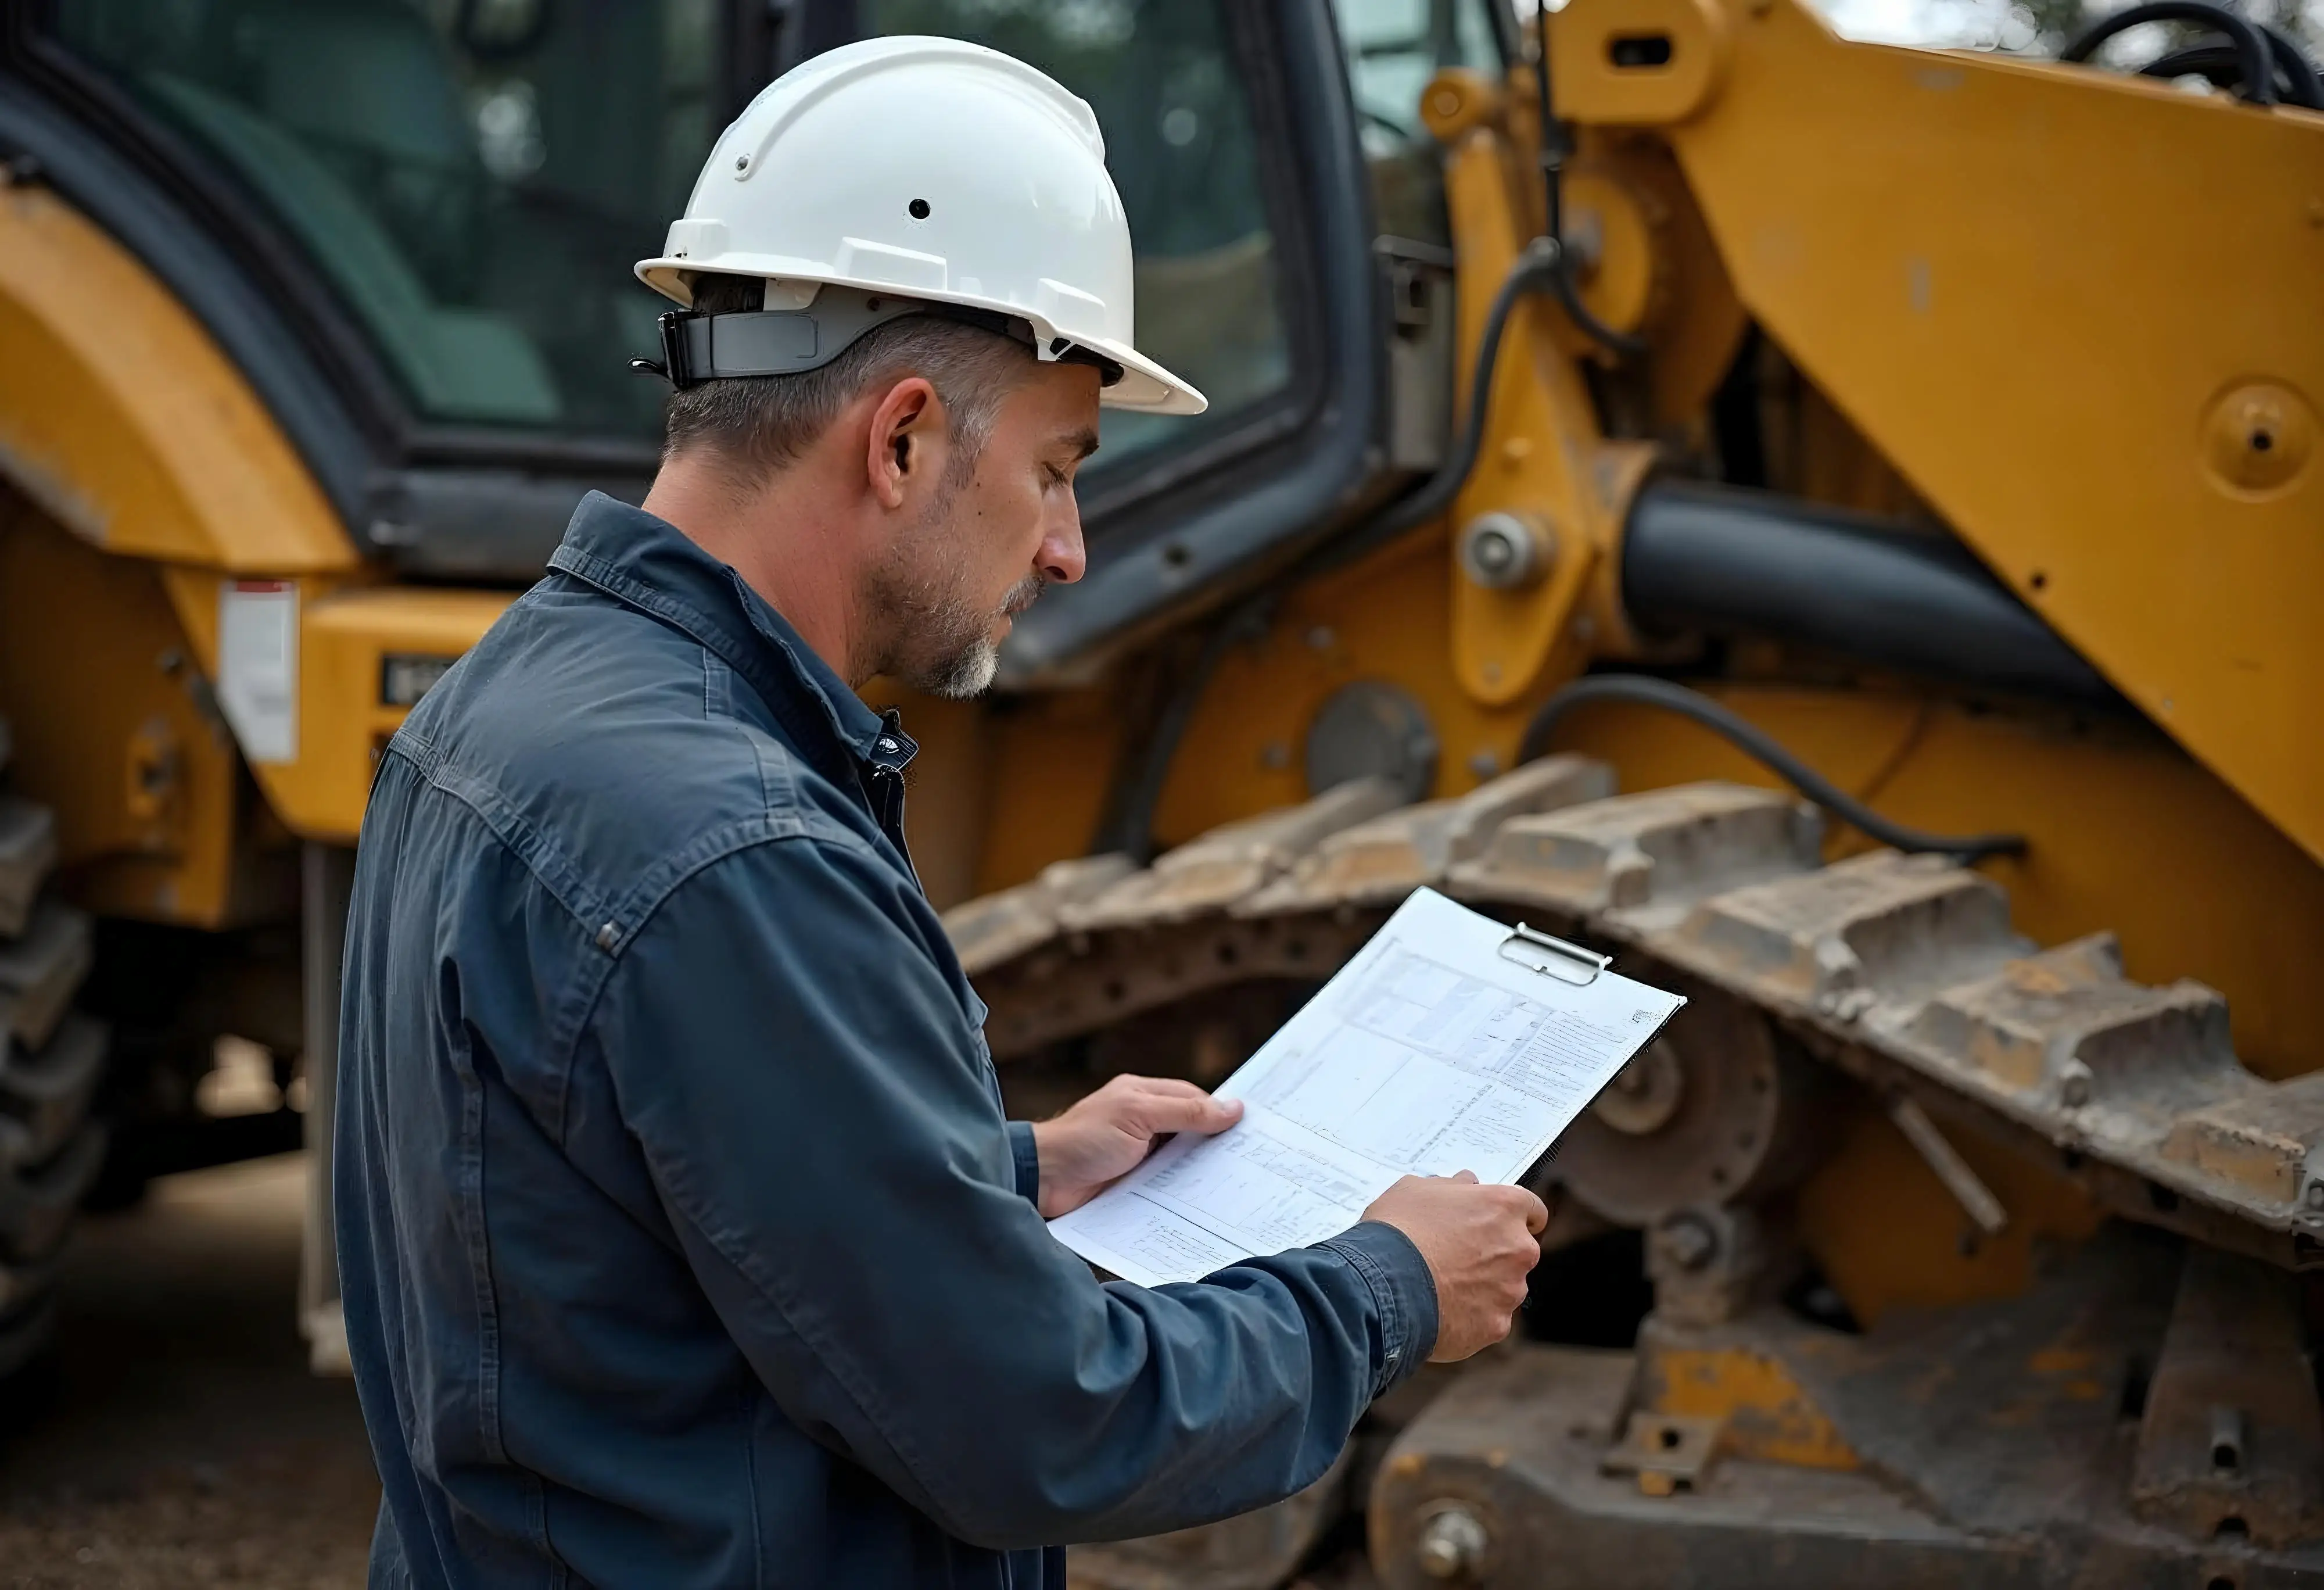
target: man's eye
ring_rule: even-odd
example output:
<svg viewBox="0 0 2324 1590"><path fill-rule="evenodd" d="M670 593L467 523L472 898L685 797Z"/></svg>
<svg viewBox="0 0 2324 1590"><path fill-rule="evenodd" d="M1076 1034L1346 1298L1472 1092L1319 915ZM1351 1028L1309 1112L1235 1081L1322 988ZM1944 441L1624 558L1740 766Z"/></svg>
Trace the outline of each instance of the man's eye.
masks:
<svg viewBox="0 0 2324 1590"><path fill-rule="evenodd" d="M1068 484L1068 476L1065 471L1054 464L1045 464L1044 467L1051 484L1059 487Z"/></svg>

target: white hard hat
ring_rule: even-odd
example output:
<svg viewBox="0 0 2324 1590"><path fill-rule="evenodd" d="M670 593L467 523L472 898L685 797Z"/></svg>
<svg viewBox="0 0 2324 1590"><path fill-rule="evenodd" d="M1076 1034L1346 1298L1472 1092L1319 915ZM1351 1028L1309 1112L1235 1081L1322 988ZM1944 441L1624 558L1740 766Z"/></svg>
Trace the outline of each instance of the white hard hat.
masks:
<svg viewBox="0 0 2324 1590"><path fill-rule="evenodd" d="M1121 201L1103 162L1103 143L1091 107L1042 72L1005 54L964 42L933 37L890 37L857 42L813 58L767 87L721 137L660 254L634 267L641 281L681 305L691 306L693 273L715 273L768 279L762 313L663 317L664 342L673 381L816 368L873 326L908 312L946 313L1026 335L1042 360L1074 359L1106 367L1103 404L1173 414L1201 413L1207 402L1196 389L1134 349L1132 249Z"/></svg>

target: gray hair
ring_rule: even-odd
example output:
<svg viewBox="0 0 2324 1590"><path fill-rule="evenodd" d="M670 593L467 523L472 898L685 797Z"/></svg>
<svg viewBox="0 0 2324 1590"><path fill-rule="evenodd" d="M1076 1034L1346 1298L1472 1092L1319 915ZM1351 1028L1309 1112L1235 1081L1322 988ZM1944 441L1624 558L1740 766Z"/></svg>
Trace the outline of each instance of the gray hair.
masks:
<svg viewBox="0 0 2324 1590"><path fill-rule="evenodd" d="M955 448L954 470L973 464L988 439L1002 402L1034 365L1032 350L995 331L934 316L912 315L886 322L866 334L827 365L795 374L719 378L676 392L667 400L665 458L700 448L717 454L754 481L793 463L833 423L843 408L869 387L918 375L929 381L945 406ZM760 278L707 273L695 279L694 308L704 313L748 312L761 308L764 288Z"/></svg>

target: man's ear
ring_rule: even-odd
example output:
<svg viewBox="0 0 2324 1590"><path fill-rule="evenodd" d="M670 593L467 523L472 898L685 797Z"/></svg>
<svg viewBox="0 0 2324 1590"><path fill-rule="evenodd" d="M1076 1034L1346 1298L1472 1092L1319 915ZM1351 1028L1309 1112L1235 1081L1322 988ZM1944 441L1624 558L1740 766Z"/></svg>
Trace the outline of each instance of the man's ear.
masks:
<svg viewBox="0 0 2324 1590"><path fill-rule="evenodd" d="M941 465L937 454L944 429L942 405L930 382L914 375L896 383L882 396L872 412L868 432L865 461L872 494L883 507L892 510L902 506L913 479Z"/></svg>

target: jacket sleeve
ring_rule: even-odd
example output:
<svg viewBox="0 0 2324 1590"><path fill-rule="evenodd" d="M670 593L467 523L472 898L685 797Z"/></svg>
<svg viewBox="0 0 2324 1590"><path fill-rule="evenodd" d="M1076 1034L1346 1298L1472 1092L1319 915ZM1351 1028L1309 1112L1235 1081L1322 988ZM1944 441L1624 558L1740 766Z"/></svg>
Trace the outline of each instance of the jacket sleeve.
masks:
<svg viewBox="0 0 2324 1590"><path fill-rule="evenodd" d="M1098 1282L1082 1261L1054 1241L1020 1187L1029 1133L1011 1132L994 1100L986 1053L927 940L942 930L918 893L874 859L836 841L788 837L728 855L678 888L622 948L595 1016L596 1040L696 1274L740 1347L788 1418L869 1469L958 1539L997 1548L1137 1536L1204 1522L1282 1499L1323 1474L1372 1398L1426 1358L1437 1329L1434 1288L1416 1249L1393 1227L1367 1223L1326 1243L1232 1267L1195 1284L1148 1289Z"/></svg>

